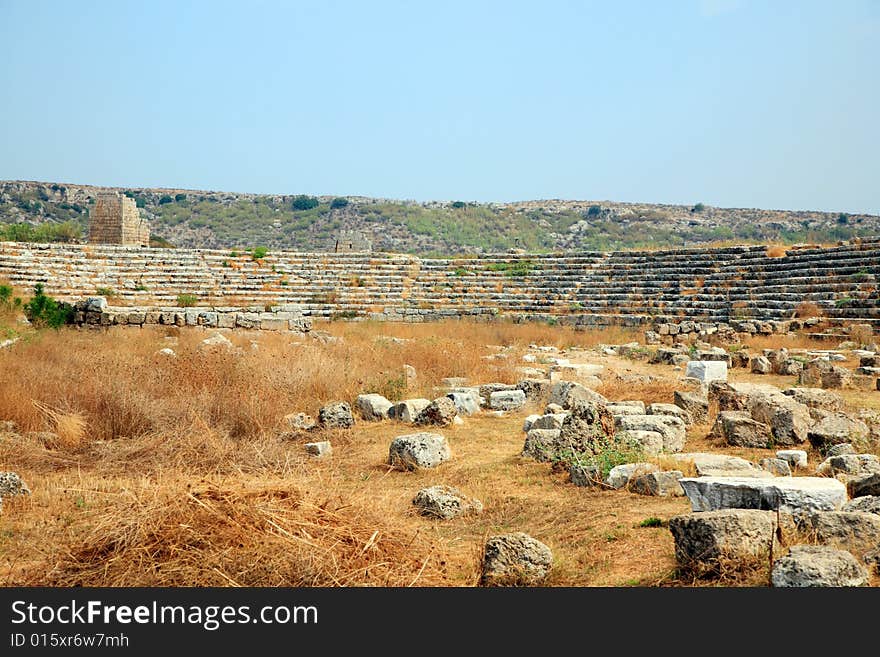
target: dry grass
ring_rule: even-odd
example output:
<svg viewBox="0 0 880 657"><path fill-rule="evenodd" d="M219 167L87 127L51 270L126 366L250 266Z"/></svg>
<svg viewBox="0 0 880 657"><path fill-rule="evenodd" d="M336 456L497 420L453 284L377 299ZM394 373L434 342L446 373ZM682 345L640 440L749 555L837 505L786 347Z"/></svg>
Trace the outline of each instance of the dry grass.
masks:
<svg viewBox="0 0 880 657"><path fill-rule="evenodd" d="M283 415L300 410L313 414L328 400L347 399L401 376L403 362L417 367L419 384L405 396L436 397L440 378L461 375L476 383L516 380L522 353L530 343L581 347L628 342L634 334L618 329L589 332L537 324L377 324L329 323L316 327L342 339L334 343L270 333L229 332L237 351L202 351L198 345L206 333L196 329L175 329L172 341L160 330L45 331L0 354L0 419L16 420L22 432L0 436L0 470L18 471L34 492L30 497L5 499L0 548L0 580L8 585L95 586L475 586L479 580L482 549L487 535L522 530L551 546L555 559L547 586L719 585L719 581L677 579L672 536L663 524L671 517L691 510L686 498L647 497L625 491L577 488L548 464L521 459L523 417L531 408L500 418L483 415L468 418L463 426L437 430L448 439L454 458L432 471L403 472L389 469L386 462L390 440L414 429L394 422L359 422L349 431L319 431L292 437L284 433ZM601 391L611 398L669 402L678 384L670 367L590 354L621 376L609 376ZM415 513L411 499L420 488L443 482L483 501L485 513L449 521L429 520ZM334 444L331 458L307 457L301 443L325 439ZM705 437L708 426L689 429L688 451L717 450ZM724 449L728 453L756 460L768 451ZM693 474L690 464L657 459L661 465ZM57 442L45 443L31 430L56 432ZM171 345L178 358L157 356L157 349ZM510 357L486 361L483 356L500 353ZM655 517L661 526L640 526Z"/></svg>
<svg viewBox="0 0 880 657"><path fill-rule="evenodd" d="M765 255L770 258L778 258L785 257L787 253L786 247L782 245L771 245L767 247Z"/></svg>
<svg viewBox="0 0 880 657"><path fill-rule="evenodd" d="M823 312L816 302L804 301L798 304L794 312L794 316L797 318L803 318L803 319L815 317L823 317Z"/></svg>

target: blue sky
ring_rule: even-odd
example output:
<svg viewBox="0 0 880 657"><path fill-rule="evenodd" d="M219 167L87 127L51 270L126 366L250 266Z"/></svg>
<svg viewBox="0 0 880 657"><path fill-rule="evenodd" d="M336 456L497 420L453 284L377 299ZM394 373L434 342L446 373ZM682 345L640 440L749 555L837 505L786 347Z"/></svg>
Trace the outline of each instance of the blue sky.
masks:
<svg viewBox="0 0 880 657"><path fill-rule="evenodd" d="M247 192L363 195L405 199L503 201L551 198L632 201L880 213L880 2L872 0L834 2L733 0L609 2L380 2L61 2L0 0L0 178L122 186L158 186Z"/></svg>

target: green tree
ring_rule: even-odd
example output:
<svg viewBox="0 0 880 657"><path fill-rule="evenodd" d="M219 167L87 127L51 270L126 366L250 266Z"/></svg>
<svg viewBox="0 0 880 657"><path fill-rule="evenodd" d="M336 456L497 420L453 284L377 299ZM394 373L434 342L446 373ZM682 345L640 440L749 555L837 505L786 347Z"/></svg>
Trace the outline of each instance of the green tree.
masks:
<svg viewBox="0 0 880 657"><path fill-rule="evenodd" d="M330 208L333 209L338 209L343 208L349 205L348 199L341 197L336 197L331 201Z"/></svg>
<svg viewBox="0 0 880 657"><path fill-rule="evenodd" d="M304 211L316 208L320 204L317 198L313 196L301 195L297 195L292 202L292 206L293 210Z"/></svg>

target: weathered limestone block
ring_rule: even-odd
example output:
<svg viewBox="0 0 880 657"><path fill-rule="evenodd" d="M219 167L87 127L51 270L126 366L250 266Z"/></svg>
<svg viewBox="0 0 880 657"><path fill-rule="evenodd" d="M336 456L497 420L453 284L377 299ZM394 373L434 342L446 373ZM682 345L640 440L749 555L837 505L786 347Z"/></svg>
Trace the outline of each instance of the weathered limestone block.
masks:
<svg viewBox="0 0 880 657"><path fill-rule="evenodd" d="M836 479L817 477L784 477L762 478L730 477L681 478L680 483L691 503L693 511L708 511L726 508L743 508L769 510L781 509L791 511L829 511L839 509L847 500L846 486Z"/></svg>
<svg viewBox="0 0 880 657"><path fill-rule="evenodd" d="M481 580L481 585L535 585L546 577L551 568L553 556L549 547L525 533L518 532L510 534L494 536L487 540L484 551Z"/></svg>
<svg viewBox="0 0 880 657"><path fill-rule="evenodd" d="M357 397L355 404L358 408L362 418L368 421L374 421L383 420L388 418L388 412L392 405L390 401L383 396L375 393L362 394Z"/></svg>
<svg viewBox="0 0 880 657"><path fill-rule="evenodd" d="M400 436L394 439L389 448L389 464L400 469L411 470L422 468L433 468L446 461L452 456L446 440L442 435L423 432L418 433Z"/></svg>
<svg viewBox="0 0 880 657"><path fill-rule="evenodd" d="M796 545L791 548L788 554L774 562L771 574L771 584L775 587L838 587L867 586L869 579L869 573L849 552L826 546L804 545Z"/></svg>
<svg viewBox="0 0 880 657"><path fill-rule="evenodd" d="M704 383L717 380L722 381L727 381L727 363L720 361L690 361L687 363L685 376L689 378L694 378Z"/></svg>
<svg viewBox="0 0 880 657"><path fill-rule="evenodd" d="M480 514L483 510L483 504L479 500L467 496L458 489L453 487L442 485L436 485L418 491L412 502L417 507L420 514L425 516L448 520L463 516Z"/></svg>
<svg viewBox="0 0 880 657"><path fill-rule="evenodd" d="M676 560L683 569L699 571L707 567L717 567L722 559L741 560L759 560L768 556L775 540L777 524L776 514L771 511L744 509L725 509L675 516L669 520L669 528L674 538Z"/></svg>

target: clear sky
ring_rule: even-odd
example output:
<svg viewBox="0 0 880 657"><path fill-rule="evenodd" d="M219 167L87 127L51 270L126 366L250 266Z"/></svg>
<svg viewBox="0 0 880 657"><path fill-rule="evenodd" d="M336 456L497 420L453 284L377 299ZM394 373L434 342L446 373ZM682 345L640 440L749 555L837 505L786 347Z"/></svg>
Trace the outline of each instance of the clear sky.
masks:
<svg viewBox="0 0 880 657"><path fill-rule="evenodd" d="M363 195L404 199L502 201L551 198L632 201L880 213L880 4L877 0L825 1L700 0L621 2L502 1L222 2L0 0L0 178L121 186L157 186L245 192Z"/></svg>

